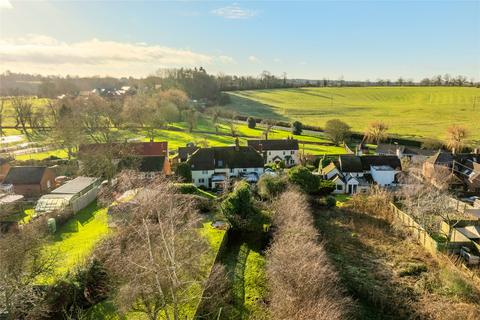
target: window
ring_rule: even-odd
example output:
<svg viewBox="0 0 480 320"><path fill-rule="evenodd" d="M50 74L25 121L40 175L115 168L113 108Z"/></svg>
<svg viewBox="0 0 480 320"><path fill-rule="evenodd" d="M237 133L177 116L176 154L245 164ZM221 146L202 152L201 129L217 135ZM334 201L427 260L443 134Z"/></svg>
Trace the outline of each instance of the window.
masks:
<svg viewBox="0 0 480 320"><path fill-rule="evenodd" d="M208 170L202 170L202 174L208 174Z"/></svg>
<svg viewBox="0 0 480 320"><path fill-rule="evenodd" d="M292 150L291 152L291 156L292 155L296 152Z"/></svg>
<svg viewBox="0 0 480 320"><path fill-rule="evenodd" d="M340 191L343 190L343 186L342 185L338 185L337 184L336 189Z"/></svg>
<svg viewBox="0 0 480 320"><path fill-rule="evenodd" d="M285 151L283 151L283 155L285 155Z"/></svg>
<svg viewBox="0 0 480 320"><path fill-rule="evenodd" d="M258 168L254 168L254 171L257 172L258 172Z"/></svg>
<svg viewBox="0 0 480 320"><path fill-rule="evenodd" d="M246 172L247 170L248 169L244 168L243 171Z"/></svg>
<svg viewBox="0 0 480 320"><path fill-rule="evenodd" d="M47 180L47 188L50 189L51 187L51 181L49 180Z"/></svg>
<svg viewBox="0 0 480 320"><path fill-rule="evenodd" d="M234 173L234 168L230 168L230 173Z"/></svg>
<svg viewBox="0 0 480 320"><path fill-rule="evenodd" d="M217 163L219 167L223 167L223 160L218 160Z"/></svg>
<svg viewBox="0 0 480 320"><path fill-rule="evenodd" d="M204 178L200 178L199 180L198 178L198 183L202 183L202 185L205 181L205 179Z"/></svg>
<svg viewBox="0 0 480 320"><path fill-rule="evenodd" d="M270 152L269 150L268 155L271 155L271 151Z"/></svg>

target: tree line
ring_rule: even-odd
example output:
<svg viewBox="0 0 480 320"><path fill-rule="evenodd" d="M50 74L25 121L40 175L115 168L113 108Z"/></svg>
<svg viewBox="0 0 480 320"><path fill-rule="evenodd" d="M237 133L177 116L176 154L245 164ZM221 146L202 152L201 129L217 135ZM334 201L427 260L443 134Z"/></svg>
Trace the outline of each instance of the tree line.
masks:
<svg viewBox="0 0 480 320"><path fill-rule="evenodd" d="M120 78L108 77L48 76L14 73L7 71L0 75L0 96L36 95L40 97L53 98L60 95L67 94L75 95L82 91L89 91L97 88L112 89L124 86L130 86L142 91L160 87L164 89L174 88L184 90L193 99L201 100L207 103L223 104L228 103L228 96L221 94L224 91L306 87L345 87L391 86L479 86L479 82L462 75L455 76L448 74L426 77L419 81L402 77L395 79L382 79L359 81L345 80L342 76L337 79L329 79L325 78L314 80L288 78L286 73L276 75L266 70L255 76L247 76L229 75L222 73L216 75L210 74L202 67L196 68L160 69L151 75L144 78Z"/></svg>

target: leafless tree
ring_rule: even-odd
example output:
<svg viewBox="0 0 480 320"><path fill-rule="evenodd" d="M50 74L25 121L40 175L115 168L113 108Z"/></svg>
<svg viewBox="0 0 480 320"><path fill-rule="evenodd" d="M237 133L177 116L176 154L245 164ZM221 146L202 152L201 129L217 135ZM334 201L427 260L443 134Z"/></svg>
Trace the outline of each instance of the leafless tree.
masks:
<svg viewBox="0 0 480 320"><path fill-rule="evenodd" d="M177 194L176 188L172 182L159 178L142 186L131 203L134 204L115 214L118 222L118 229L114 236L104 243L99 250L101 258L107 268L117 281L115 301L120 311L125 312L132 311L145 314L149 319L184 319L188 305L192 303L192 299L199 299L199 288L205 284L207 275L201 263L208 247L205 241L198 233L197 226L200 221L191 199ZM127 184L135 189L143 178L129 175L120 178L116 185L123 190Z"/></svg>
<svg viewBox="0 0 480 320"><path fill-rule="evenodd" d="M4 101L2 98L0 101L0 136L1 138L4 134L3 127L3 120L5 116L5 106Z"/></svg>
<svg viewBox="0 0 480 320"><path fill-rule="evenodd" d="M261 122L265 127L265 129L263 133L261 134L264 136L265 140L268 140L268 136L271 130L276 124L277 123L273 120L269 119L266 119Z"/></svg>
<svg viewBox="0 0 480 320"><path fill-rule="evenodd" d="M28 100L22 97L14 97L11 101L14 112L16 123L16 127L19 127L21 132L26 136L28 140L31 140L32 136L29 130L29 126L32 120L33 114L33 107L32 103Z"/></svg>
<svg viewBox="0 0 480 320"><path fill-rule="evenodd" d="M377 144L387 138L387 135L388 125L381 121L375 121L370 123L365 132L364 136L364 140L368 142L372 142Z"/></svg>
<svg viewBox="0 0 480 320"><path fill-rule="evenodd" d="M468 132L466 128L462 126L458 125L453 125L447 128L447 139L446 144L450 150L460 152L464 148L465 144L465 140L468 136Z"/></svg>
<svg viewBox="0 0 480 320"><path fill-rule="evenodd" d="M42 250L41 244L44 242L44 234L38 230L38 225L29 225L17 232L11 232L0 237L0 310L6 314L6 319L36 319L48 311L47 305L45 303L45 291L38 285L39 279L45 279L52 275L55 267L56 259L55 254L49 254Z"/></svg>
<svg viewBox="0 0 480 320"><path fill-rule="evenodd" d="M313 223L313 218L306 197L298 192L288 191L280 196L275 205L274 223L278 228L274 235L272 244L267 253L267 276L269 281L270 301L269 310L273 319L348 319L351 301L345 294L339 282L338 276L330 262L322 243L317 240L318 235Z"/></svg>

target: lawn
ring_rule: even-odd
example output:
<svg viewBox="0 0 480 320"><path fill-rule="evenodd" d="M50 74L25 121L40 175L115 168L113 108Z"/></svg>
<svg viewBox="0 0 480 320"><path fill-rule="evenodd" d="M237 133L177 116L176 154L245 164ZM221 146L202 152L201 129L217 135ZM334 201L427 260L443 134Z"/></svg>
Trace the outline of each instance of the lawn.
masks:
<svg viewBox="0 0 480 320"><path fill-rule="evenodd" d="M62 158L60 159L68 158L68 154L66 150L64 149L54 149L56 150L51 150L43 152L18 155L15 156L15 159L20 161L33 160L42 160L54 156L52 157Z"/></svg>
<svg viewBox="0 0 480 320"><path fill-rule="evenodd" d="M241 114L264 118L270 118L287 121L298 120L310 125L323 126L328 119L338 118L345 121L356 131L363 131L372 120L381 120L389 124L390 132L406 137L422 138L427 137L444 139L446 128L452 124L458 124L463 125L469 129L472 140L480 141L480 127L474 123L480 122L480 105L474 106L473 102L475 96L480 97L480 89L463 87L368 87L364 88L350 87L341 88L301 88L243 91L230 93L232 102L226 107Z"/></svg>
<svg viewBox="0 0 480 320"><path fill-rule="evenodd" d="M71 219L67 223L60 227L54 235L52 241L44 249L47 254L52 254L56 255L57 264L55 277L57 278L64 275L89 256L97 242L103 238L108 233L107 212L107 208L99 208L95 202L79 212Z"/></svg>

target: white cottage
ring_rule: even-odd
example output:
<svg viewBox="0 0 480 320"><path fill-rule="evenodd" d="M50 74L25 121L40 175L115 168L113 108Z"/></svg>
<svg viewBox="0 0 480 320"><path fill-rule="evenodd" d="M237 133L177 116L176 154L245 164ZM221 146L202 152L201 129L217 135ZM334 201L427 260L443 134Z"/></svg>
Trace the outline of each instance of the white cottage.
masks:
<svg viewBox="0 0 480 320"><path fill-rule="evenodd" d="M251 183L255 183L264 171L264 161L261 155L251 147L240 146L238 144L234 146L222 147L200 148L191 155L187 161L190 165L192 174L192 181L194 185L212 189L223 188L224 184L230 179L235 178L242 178Z"/></svg>
<svg viewBox="0 0 480 320"><path fill-rule="evenodd" d="M372 183L382 186L390 186L396 184L396 176L401 170L401 164L400 159L396 156L364 156L342 155L336 161L332 162L327 166L321 169L321 173L324 178L333 181L336 187L333 193L340 194L346 193L351 194L367 192Z"/></svg>
<svg viewBox="0 0 480 320"><path fill-rule="evenodd" d="M294 139L276 139L272 140L247 140L248 145L256 150L261 153L264 159L265 163L279 162L283 161L287 167L291 167L300 163L299 148L298 140Z"/></svg>

